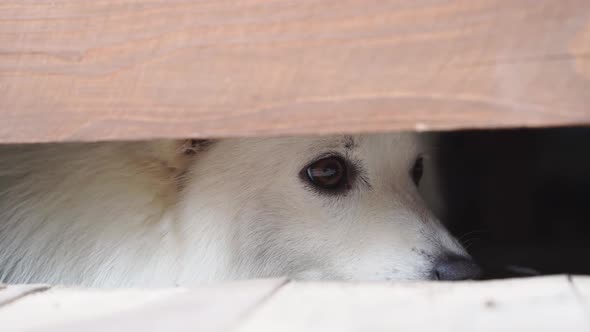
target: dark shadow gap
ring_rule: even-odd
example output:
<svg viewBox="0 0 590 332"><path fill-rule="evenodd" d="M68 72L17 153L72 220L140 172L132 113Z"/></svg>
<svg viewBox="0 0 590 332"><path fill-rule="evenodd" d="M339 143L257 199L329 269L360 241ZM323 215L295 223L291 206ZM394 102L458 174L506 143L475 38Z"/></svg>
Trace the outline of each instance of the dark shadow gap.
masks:
<svg viewBox="0 0 590 332"><path fill-rule="evenodd" d="M555 274L559 273L590 274L590 246L588 241L590 237L590 128L561 128L557 129L541 129L450 132L442 134L439 150L443 192L447 206L447 211L444 219L451 231L465 243L474 257L485 269L488 279L535 274Z"/></svg>

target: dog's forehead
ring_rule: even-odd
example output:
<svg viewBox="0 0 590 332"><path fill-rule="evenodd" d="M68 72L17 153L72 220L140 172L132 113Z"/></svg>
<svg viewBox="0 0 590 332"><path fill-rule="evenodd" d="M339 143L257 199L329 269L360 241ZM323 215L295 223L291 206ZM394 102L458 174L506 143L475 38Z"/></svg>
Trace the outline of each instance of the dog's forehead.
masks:
<svg viewBox="0 0 590 332"><path fill-rule="evenodd" d="M335 136L327 136L310 138L309 143L309 148L317 150L318 149L324 150L328 149L333 150L346 150L350 151L358 148L358 144L363 139L360 136L356 137L352 135L339 135Z"/></svg>
<svg viewBox="0 0 590 332"><path fill-rule="evenodd" d="M344 135L321 137L314 138L309 141L309 148L313 151L319 151L330 150L341 151L348 154L360 156L367 154L393 153L406 152L413 153L420 148L420 141L416 135L405 133L390 133L388 134L354 135Z"/></svg>

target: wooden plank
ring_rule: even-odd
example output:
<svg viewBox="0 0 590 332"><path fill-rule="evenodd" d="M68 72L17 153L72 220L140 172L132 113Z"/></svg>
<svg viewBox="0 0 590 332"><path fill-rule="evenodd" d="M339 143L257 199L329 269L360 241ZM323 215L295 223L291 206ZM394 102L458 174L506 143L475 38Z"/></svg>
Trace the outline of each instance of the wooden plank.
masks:
<svg viewBox="0 0 590 332"><path fill-rule="evenodd" d="M155 301L168 298L181 291L167 290L157 291L135 290L103 290L58 288L58 287L43 293L31 295L9 305L0 308L0 325L2 331L12 331L36 328L45 328L73 321L83 321L112 315L118 312L140 308Z"/></svg>
<svg viewBox="0 0 590 332"><path fill-rule="evenodd" d="M285 283L285 279L273 279L230 283L218 285L205 286L189 290L185 289L89 289L55 288L43 294L30 296L13 304L0 309L0 326L2 331L18 331L22 330L35 331L147 331L213 331L224 330L236 324L249 310L257 305Z"/></svg>
<svg viewBox="0 0 590 332"><path fill-rule="evenodd" d="M438 331L589 331L590 325L589 316L573 292L566 276L481 282L435 283L431 282L384 284L345 284L289 283L243 322L238 331Z"/></svg>
<svg viewBox="0 0 590 332"><path fill-rule="evenodd" d="M0 307L8 305L26 297L26 296L46 291L50 288L48 285L30 284L32 285L0 285Z"/></svg>
<svg viewBox="0 0 590 332"><path fill-rule="evenodd" d="M590 321L590 276L572 276L570 279L574 292L578 297L580 303L586 310L589 323Z"/></svg>
<svg viewBox="0 0 590 332"><path fill-rule="evenodd" d="M37 1L29 0L3 0L0 9L0 142L28 142L149 138L154 137L203 137L381 131L397 129L444 129L479 127L590 124L590 2L586 0L454 0L449 1L349 0L294 1L286 0L201 1L171 0Z"/></svg>

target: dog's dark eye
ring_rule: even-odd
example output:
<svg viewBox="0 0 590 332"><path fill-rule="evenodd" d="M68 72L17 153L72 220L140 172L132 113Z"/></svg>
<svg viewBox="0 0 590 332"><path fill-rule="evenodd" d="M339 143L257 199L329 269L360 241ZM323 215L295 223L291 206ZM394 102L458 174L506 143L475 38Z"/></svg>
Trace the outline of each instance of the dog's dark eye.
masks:
<svg viewBox="0 0 590 332"><path fill-rule="evenodd" d="M421 156L416 159L416 160L411 170L411 175L412 179L416 186L418 186L423 175L424 170L424 166L423 157Z"/></svg>
<svg viewBox="0 0 590 332"><path fill-rule="evenodd" d="M345 162L341 157L331 156L319 160L308 166L305 170L305 175L310 183L321 189L332 190L336 190L341 188L345 185L347 174Z"/></svg>

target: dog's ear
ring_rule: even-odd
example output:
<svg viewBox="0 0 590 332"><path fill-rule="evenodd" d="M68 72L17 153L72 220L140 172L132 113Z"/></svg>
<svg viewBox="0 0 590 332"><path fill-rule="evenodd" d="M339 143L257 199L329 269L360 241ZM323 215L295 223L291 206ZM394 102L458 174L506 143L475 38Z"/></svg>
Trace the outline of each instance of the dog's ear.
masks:
<svg viewBox="0 0 590 332"><path fill-rule="evenodd" d="M206 151L213 143L213 141L208 139L187 139L182 142L180 146L180 152L185 155L193 155L199 152Z"/></svg>

